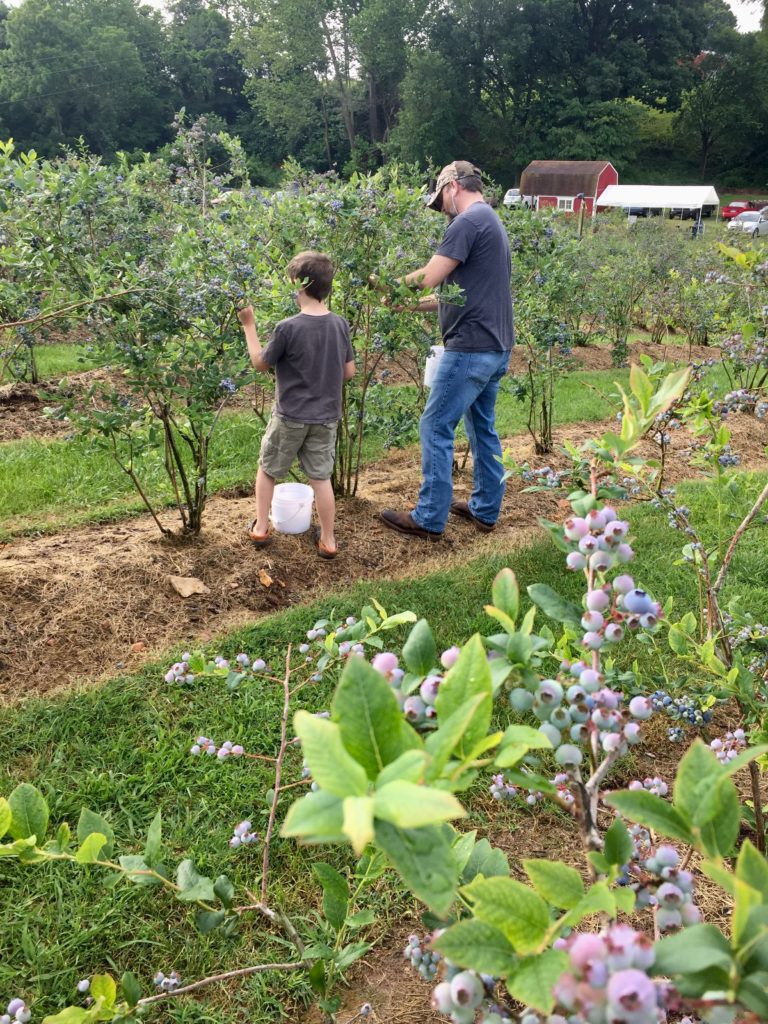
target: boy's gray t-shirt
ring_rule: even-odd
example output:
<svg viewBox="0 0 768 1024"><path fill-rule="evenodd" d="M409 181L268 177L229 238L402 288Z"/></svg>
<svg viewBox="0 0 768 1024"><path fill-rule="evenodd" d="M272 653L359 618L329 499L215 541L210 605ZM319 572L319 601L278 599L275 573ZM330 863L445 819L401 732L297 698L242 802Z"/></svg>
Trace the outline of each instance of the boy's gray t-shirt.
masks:
<svg viewBox="0 0 768 1024"><path fill-rule="evenodd" d="M307 424L336 422L341 416L345 364L354 359L348 323L344 318L331 312L317 316L300 313L277 323L269 342L262 351L262 359L276 370L276 390L275 411L286 419Z"/></svg>
<svg viewBox="0 0 768 1024"><path fill-rule="evenodd" d="M439 321L445 350L476 352L509 351L514 344L513 309L510 289L511 259L508 236L499 217L487 203L479 202L473 204L448 225L436 254L460 261L445 282L458 284L464 292L465 303L461 306L439 302Z"/></svg>

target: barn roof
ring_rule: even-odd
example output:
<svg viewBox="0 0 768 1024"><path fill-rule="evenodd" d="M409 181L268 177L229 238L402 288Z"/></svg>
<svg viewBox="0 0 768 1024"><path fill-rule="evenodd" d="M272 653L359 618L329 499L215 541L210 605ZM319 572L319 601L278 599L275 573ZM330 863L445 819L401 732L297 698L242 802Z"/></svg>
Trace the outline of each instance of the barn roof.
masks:
<svg viewBox="0 0 768 1024"><path fill-rule="evenodd" d="M595 196L600 173L609 165L609 161L550 161L539 160L531 162L522 173L520 187L522 193L526 195L545 195L574 196L580 193L590 197Z"/></svg>
<svg viewBox="0 0 768 1024"><path fill-rule="evenodd" d="M673 208L694 209L709 205L715 206L719 205L719 197L713 186L702 185L686 186L654 185L609 185L596 200L599 207L638 207L664 209Z"/></svg>

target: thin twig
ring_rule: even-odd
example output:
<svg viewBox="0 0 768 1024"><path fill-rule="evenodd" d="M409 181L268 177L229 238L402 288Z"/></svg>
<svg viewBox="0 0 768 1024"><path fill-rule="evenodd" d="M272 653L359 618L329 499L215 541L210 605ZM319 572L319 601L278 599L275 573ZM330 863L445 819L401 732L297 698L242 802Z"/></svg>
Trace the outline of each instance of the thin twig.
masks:
<svg viewBox="0 0 768 1024"><path fill-rule="evenodd" d="M768 483L764 488L751 509L737 529L732 538L723 560L720 571L713 586L713 594L717 595L723 584L736 548L743 535L768 499Z"/></svg>
<svg viewBox="0 0 768 1024"><path fill-rule="evenodd" d="M287 736L291 694L290 689L291 668L290 664L291 656L291 644L287 648L285 675L283 681L284 697L283 710L281 720L281 732L280 745L275 766L275 779L268 823L264 841L264 850L262 867L261 900L265 905L267 901L268 876L270 857L270 846L275 823L281 780L283 762L288 744Z"/></svg>
<svg viewBox="0 0 768 1024"><path fill-rule="evenodd" d="M226 972L216 975L210 976L171 991L161 993L157 995L140 999L137 1005L142 1006L153 1004L190 993L211 984L232 979L245 977L254 974L272 970L279 971L298 970L305 966L304 962L290 962L292 963L268 964L261 964Z"/></svg>

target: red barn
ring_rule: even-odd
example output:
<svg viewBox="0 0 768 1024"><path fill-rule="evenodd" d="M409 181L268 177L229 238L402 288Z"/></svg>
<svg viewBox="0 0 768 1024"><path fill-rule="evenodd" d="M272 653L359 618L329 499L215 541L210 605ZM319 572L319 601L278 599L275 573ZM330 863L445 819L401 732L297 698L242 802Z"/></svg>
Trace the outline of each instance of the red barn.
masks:
<svg viewBox="0 0 768 1024"><path fill-rule="evenodd" d="M585 213L592 216L597 196L601 195L607 186L618 184L618 173L609 161L564 161L532 161L522 173L520 185L521 192L527 202L535 209L552 208L568 212L578 212L581 206L580 194L584 195Z"/></svg>

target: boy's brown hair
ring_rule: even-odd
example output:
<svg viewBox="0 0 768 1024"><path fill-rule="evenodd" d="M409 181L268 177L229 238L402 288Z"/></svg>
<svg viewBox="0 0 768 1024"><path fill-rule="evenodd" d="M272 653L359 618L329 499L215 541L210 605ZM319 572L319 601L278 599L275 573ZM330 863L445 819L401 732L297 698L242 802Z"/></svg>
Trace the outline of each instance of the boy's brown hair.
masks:
<svg viewBox="0 0 768 1024"><path fill-rule="evenodd" d="M287 273L290 280L306 282L303 286L305 293L321 302L330 295L335 271L335 266L326 254L312 250L300 252L292 258L287 267Z"/></svg>

